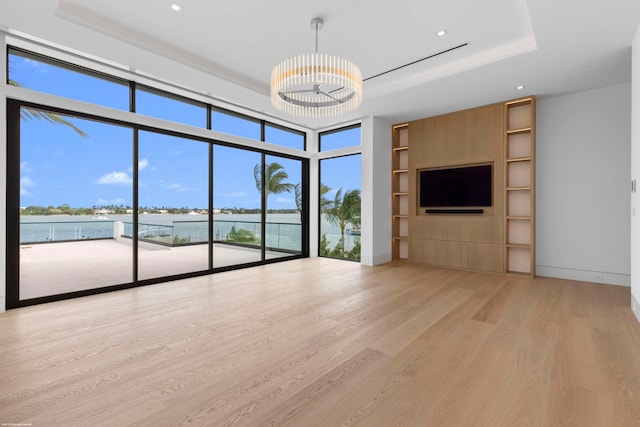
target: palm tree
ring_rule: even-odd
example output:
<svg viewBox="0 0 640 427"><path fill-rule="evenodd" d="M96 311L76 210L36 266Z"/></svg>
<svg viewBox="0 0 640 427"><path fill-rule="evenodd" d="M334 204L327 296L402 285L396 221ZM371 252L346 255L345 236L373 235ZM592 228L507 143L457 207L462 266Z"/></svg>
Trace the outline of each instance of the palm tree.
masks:
<svg viewBox="0 0 640 427"><path fill-rule="evenodd" d="M72 123L60 116L54 113L30 108L22 108L20 112L21 118L26 121L30 121L33 119L44 120L55 125L64 125L69 127L72 129L82 137L86 138L88 135ZM16 81L9 78L8 84L14 86L22 86Z"/></svg>
<svg viewBox="0 0 640 427"><path fill-rule="evenodd" d="M295 187L293 184L286 182L288 175L283 166L278 163L274 162L265 164L265 182L264 189L266 198L270 194L277 194L285 192L290 192ZM263 189L262 178L262 168L260 164L256 164L254 168L254 177L256 184L256 188L261 194Z"/></svg>
<svg viewBox="0 0 640 427"><path fill-rule="evenodd" d="M340 227L341 235L340 244L342 258L345 253L344 242L344 237L346 225L350 223L356 228L359 228L360 224L361 199L360 190L348 190L342 195L342 187L337 192L330 206L324 211L327 221Z"/></svg>
<svg viewBox="0 0 640 427"><path fill-rule="evenodd" d="M302 190L301 183L298 183L293 186L294 192L294 196L297 210L299 211L301 223L302 221Z"/></svg>
<svg viewBox="0 0 640 427"><path fill-rule="evenodd" d="M320 183L320 211L323 213L329 208L331 207L332 201L326 198L326 194L332 189L324 183Z"/></svg>

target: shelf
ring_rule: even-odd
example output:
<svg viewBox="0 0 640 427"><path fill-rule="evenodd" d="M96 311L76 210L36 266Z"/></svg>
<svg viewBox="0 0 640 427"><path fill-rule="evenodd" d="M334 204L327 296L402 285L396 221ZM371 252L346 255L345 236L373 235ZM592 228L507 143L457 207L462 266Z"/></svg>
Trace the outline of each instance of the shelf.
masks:
<svg viewBox="0 0 640 427"><path fill-rule="evenodd" d="M532 97L529 97L525 98L519 99L512 101L507 102L504 104L508 107L513 107L518 106L531 104L533 102L534 98Z"/></svg>
<svg viewBox="0 0 640 427"><path fill-rule="evenodd" d="M515 248L526 249L530 249L532 245L528 244L511 243L507 243L506 246L508 248Z"/></svg>
<svg viewBox="0 0 640 427"><path fill-rule="evenodd" d="M392 127L392 157L391 161L392 175L392 252L392 259L409 259L409 194L411 185L409 177L410 162L409 159L409 124L396 125Z"/></svg>
<svg viewBox="0 0 640 427"><path fill-rule="evenodd" d="M505 269L506 274L522 277L530 278L535 275L535 193L535 99L531 97L526 97L504 103L504 123L505 209L504 233Z"/></svg>
<svg viewBox="0 0 640 427"><path fill-rule="evenodd" d="M396 147L395 149L394 147L392 151L395 152L405 151L408 150L409 147L407 146L404 146L400 147Z"/></svg>
<svg viewBox="0 0 640 427"><path fill-rule="evenodd" d="M532 131L532 128L528 127L524 127L526 128L511 129L507 130L506 133L507 135L511 135L524 133L528 133Z"/></svg>

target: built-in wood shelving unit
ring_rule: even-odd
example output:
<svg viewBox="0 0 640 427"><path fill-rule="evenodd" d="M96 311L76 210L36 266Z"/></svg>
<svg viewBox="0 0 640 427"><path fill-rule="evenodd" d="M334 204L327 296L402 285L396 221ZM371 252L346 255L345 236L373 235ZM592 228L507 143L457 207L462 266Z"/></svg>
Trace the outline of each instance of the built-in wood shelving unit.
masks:
<svg viewBox="0 0 640 427"><path fill-rule="evenodd" d="M507 102L504 107L505 117L504 151L505 167L505 268L507 273L533 277L535 273L535 101L534 97L529 97Z"/></svg>
<svg viewBox="0 0 640 427"><path fill-rule="evenodd" d="M393 259L408 259L409 247L409 134L409 128L407 124L394 126L392 130L392 255Z"/></svg>

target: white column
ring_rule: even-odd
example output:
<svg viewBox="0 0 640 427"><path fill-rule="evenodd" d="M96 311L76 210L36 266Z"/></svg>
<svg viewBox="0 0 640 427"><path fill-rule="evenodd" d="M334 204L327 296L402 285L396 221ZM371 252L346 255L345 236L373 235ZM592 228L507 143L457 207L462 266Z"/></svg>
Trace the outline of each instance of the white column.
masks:
<svg viewBox="0 0 640 427"><path fill-rule="evenodd" d="M635 180L636 191L631 193L631 306L637 318L640 320L640 213L640 26L639 24L632 46L632 84L631 145L631 181Z"/></svg>
<svg viewBox="0 0 640 427"><path fill-rule="evenodd" d="M361 132L362 144L362 186L361 195L362 199L361 248L361 264L366 265L376 265L391 261L392 257L392 246L391 213L392 209L391 192L391 136L391 124L375 117L368 117L362 120Z"/></svg>
<svg viewBox="0 0 640 427"><path fill-rule="evenodd" d="M319 251L318 247L319 237L318 233L319 225L319 219L318 215L319 209L319 170L318 147L318 132L307 132L307 151L311 155L309 163L309 206L307 207L309 215L309 257L317 257Z"/></svg>

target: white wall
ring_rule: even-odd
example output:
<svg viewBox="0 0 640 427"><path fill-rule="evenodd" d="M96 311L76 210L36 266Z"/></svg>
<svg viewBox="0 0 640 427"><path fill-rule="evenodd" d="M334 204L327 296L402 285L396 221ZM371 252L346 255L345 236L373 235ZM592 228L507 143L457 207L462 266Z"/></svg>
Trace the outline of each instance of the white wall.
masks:
<svg viewBox="0 0 640 427"><path fill-rule="evenodd" d="M631 84L623 84L541 100L537 103L536 174L536 275L630 286L630 203L629 194L631 122Z"/></svg>
<svg viewBox="0 0 640 427"><path fill-rule="evenodd" d="M640 308L638 304L640 301L640 25L639 25L633 42L632 53L632 112L631 175L631 179L636 180L637 191L631 195L631 206L632 210L631 223L631 281L632 309L640 321Z"/></svg>
<svg viewBox="0 0 640 427"><path fill-rule="evenodd" d="M361 129L362 151L362 216L361 227L362 231L361 246L361 263L365 265L375 265L391 261L391 240L392 236L390 216L391 212L391 124L374 117L368 117L362 120Z"/></svg>

